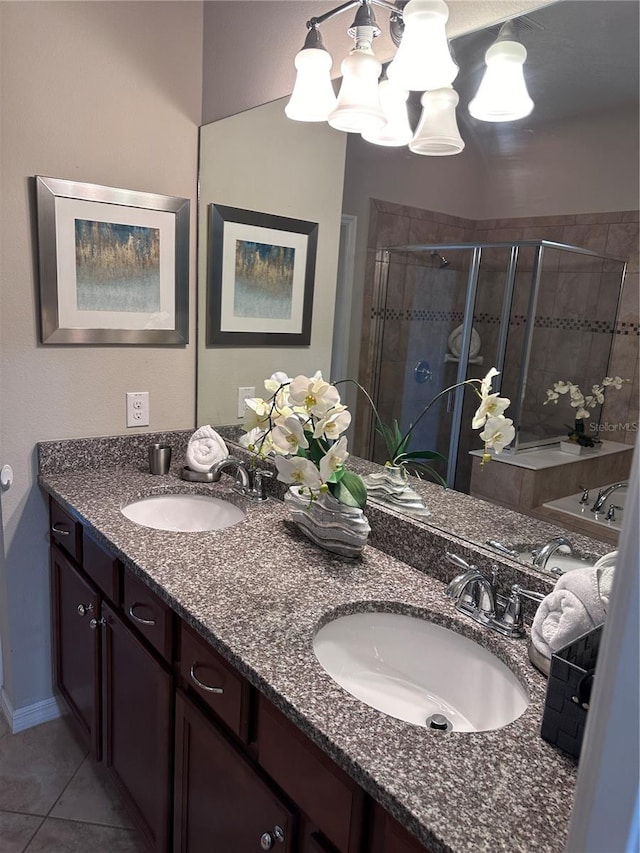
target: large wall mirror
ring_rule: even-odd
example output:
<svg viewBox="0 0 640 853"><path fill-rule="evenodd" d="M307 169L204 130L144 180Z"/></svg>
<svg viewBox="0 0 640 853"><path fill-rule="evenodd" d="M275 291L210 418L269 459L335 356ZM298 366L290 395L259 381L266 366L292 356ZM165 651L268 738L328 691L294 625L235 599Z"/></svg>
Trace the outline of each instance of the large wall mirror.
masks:
<svg viewBox="0 0 640 853"><path fill-rule="evenodd" d="M564 305L558 329L544 329L544 367L532 365L542 384L552 378L591 382L594 353L611 352L610 369L631 381L607 403L606 420L630 424L638 420L638 4L624 0L567 0L538 8L525 18L519 34L528 51L527 80L536 107L530 117L511 124L487 124L470 118L467 107L482 74L484 52L496 37L497 27L460 36L452 42L461 71L455 86L461 98L457 118L466 149L453 157L422 157L403 149L382 148L330 129L327 125L290 122L284 115L285 98L205 126L201 128L197 420L216 425L238 423L237 388L254 386L260 395L263 380L278 368L294 374L321 369L325 376L358 378L370 387L388 382L393 400L381 400L388 416L411 417L411 412L393 408L401 382L392 376L392 346L375 367L369 358L376 251L384 246L549 240L627 261L625 284L618 304L623 265L594 267L570 257L563 269L560 251L546 255L555 268L547 296ZM310 347L278 348L208 347L204 338L206 302L209 207L213 203L320 223ZM442 251L446 264L435 254L426 258L422 279L403 268L386 308L389 312L388 344L419 341L421 358L408 357L402 369L410 374L419 360L443 366L450 332L460 324L464 306L451 302L460 296L453 284L462 252ZM502 292L490 279L482 293L484 318L499 317ZM353 432L351 447L355 453L373 452L363 424ZM564 322L583 323L580 347L567 345ZM617 305L617 321L601 331L588 324L606 310L611 317ZM446 407L433 424L434 435L447 431ZM439 389L425 381L416 386L424 396ZM516 356L502 367L506 375L518 368ZM492 366L490 350L477 372ZM425 402L419 395L412 403L414 411ZM346 401L362 412L355 396ZM410 303L419 288L424 299ZM467 490L465 478L454 486ZM632 443L633 435L617 437Z"/></svg>

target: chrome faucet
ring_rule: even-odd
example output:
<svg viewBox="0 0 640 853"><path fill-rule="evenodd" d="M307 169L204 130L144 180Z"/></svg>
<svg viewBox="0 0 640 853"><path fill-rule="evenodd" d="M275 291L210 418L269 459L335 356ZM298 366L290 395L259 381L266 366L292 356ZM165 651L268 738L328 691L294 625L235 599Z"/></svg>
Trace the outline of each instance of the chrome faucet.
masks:
<svg viewBox="0 0 640 853"><path fill-rule="evenodd" d="M522 637L524 632L520 611L516 606L512 595L509 599L499 594L496 589L497 571L493 567L491 579L487 577L475 566L471 565L457 555L447 552L445 559L464 570L448 584L446 595L455 600L456 609L469 616L477 622L508 637Z"/></svg>
<svg viewBox="0 0 640 853"><path fill-rule="evenodd" d="M600 489L597 497L591 509L592 512L596 513L600 512L604 504L611 494L618 489L628 486L628 481L623 481L610 486L604 489Z"/></svg>
<svg viewBox="0 0 640 853"><path fill-rule="evenodd" d="M570 540L563 536L559 536L551 539L540 548L532 551L533 561L533 566L540 569L545 569L548 559L558 550L563 547L568 548L568 553L573 554L573 545Z"/></svg>
<svg viewBox="0 0 640 853"><path fill-rule="evenodd" d="M218 482L223 471L231 467L235 467L236 472L234 489L244 496L252 500L261 502L267 500L265 493L264 482L265 478L273 477L273 473L259 468L253 471L248 470L245 463L236 457L230 456L214 464L210 470L211 476L211 482Z"/></svg>

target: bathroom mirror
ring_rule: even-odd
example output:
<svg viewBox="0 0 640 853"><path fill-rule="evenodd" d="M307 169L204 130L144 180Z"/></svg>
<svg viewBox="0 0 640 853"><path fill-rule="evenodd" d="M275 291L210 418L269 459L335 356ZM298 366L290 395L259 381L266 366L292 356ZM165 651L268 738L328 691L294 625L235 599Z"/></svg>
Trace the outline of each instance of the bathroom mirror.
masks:
<svg viewBox="0 0 640 853"><path fill-rule="evenodd" d="M441 158L418 157L407 150L383 149L319 125L303 126L284 117L282 100L201 128L201 196L199 250L199 327L204 329L208 204L213 202L307 219L312 218L299 210L299 197L305 194L304 171L320 178L327 219L321 223L318 256L326 266L317 270L312 343L310 348L271 351L206 347L201 336L198 347L198 423L228 424L237 419L237 387L254 386L260 395L262 380L275 369L310 371L320 368L325 375L367 378L367 365L359 363L371 308L364 282L372 280L369 264L378 246L417 242L465 242L465 221L482 221L493 234L503 228L502 240L518 239L513 221L547 215L545 229L536 239L556 239L632 259L635 277L626 289L622 318L637 319L637 222L629 216L626 241L607 247L605 223L611 211L637 210L638 162L638 4L615 0L595 0L589 3L566 0L534 11L520 35L529 53L528 83L536 107L529 118L509 126L484 124L469 118L466 107L477 86L484 52L495 38L497 28L460 37L452 42L461 71L455 86L460 95L459 126L467 147L460 156ZM637 370L637 339L619 335L614 347L614 365L621 373ZM334 367L329 362L334 322L336 268L348 295L336 313L336 328L342 327L342 335L334 337ZM265 181L247 180L256 167L250 141L258 135L263 139L260 167ZM346 246L352 238L352 254L339 258L340 213L346 214ZM369 242L374 206L377 232L374 245ZM604 211L595 224L582 214ZM395 210L417 211L403 222ZM559 355L557 369L562 372L567 362ZM432 230L420 232L419 223L428 223ZM572 239L557 231L571 227ZM222 179L228 175L222 199ZM580 292L579 275L573 292ZM355 452L362 446L356 435Z"/></svg>

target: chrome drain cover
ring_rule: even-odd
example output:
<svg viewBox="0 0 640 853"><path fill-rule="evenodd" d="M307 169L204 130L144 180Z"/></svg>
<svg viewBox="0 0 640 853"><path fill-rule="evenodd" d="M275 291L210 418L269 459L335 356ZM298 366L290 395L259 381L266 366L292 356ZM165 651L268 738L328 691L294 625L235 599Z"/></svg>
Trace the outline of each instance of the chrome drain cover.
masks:
<svg viewBox="0 0 640 853"><path fill-rule="evenodd" d="M426 719L426 726L432 730L448 732L453 730L453 726L450 720L448 720L443 714L433 714Z"/></svg>

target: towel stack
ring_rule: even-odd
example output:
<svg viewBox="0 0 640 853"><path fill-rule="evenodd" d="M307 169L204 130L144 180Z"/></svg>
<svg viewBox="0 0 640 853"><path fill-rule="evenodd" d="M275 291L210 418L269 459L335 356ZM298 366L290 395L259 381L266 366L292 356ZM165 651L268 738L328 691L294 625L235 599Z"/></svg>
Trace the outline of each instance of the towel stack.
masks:
<svg viewBox="0 0 640 853"><path fill-rule="evenodd" d="M604 623L606 616L617 555L617 550L604 556L592 567L574 570L564 573L557 582L553 591L543 599L534 617L531 632L532 645L538 654L537 659L541 656L548 665L553 654L579 637Z"/></svg>
<svg viewBox="0 0 640 853"><path fill-rule="evenodd" d="M229 452L221 436L208 424L197 429L189 441L186 452L186 461L189 468L193 471L205 473L211 470L213 465L229 456Z"/></svg>

